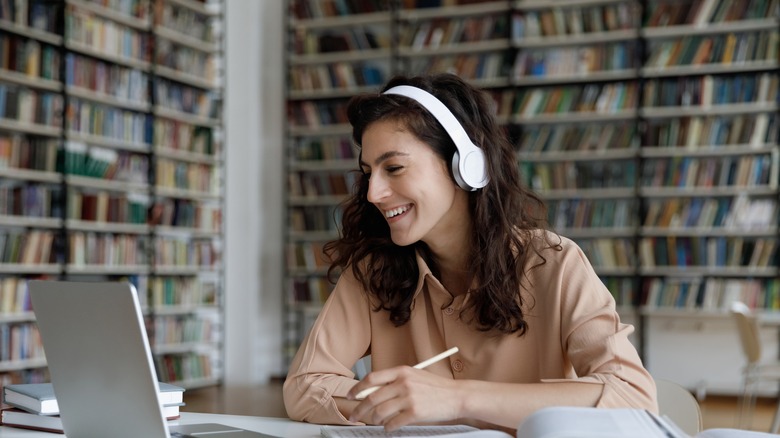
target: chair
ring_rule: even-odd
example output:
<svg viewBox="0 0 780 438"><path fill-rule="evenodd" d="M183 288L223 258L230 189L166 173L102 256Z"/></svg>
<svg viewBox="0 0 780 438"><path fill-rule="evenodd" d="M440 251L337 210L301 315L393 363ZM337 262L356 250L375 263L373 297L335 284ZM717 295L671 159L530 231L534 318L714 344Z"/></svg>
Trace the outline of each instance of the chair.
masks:
<svg viewBox="0 0 780 438"><path fill-rule="evenodd" d="M660 379L655 379L659 409L659 413L668 417L688 435L694 436L702 430L703 426L702 414L697 400L687 389L676 383L668 380Z"/></svg>
<svg viewBox="0 0 780 438"><path fill-rule="evenodd" d="M371 355L367 355L356 362L352 369L355 374L355 379L362 380L371 370Z"/></svg>
<svg viewBox="0 0 780 438"><path fill-rule="evenodd" d="M743 369L741 392L738 405L739 413L738 426L746 429L750 424L745 424L752 416L756 398L756 391L760 383L773 382L780 385L780 361L769 362L762 359L761 345L758 318L745 303L737 301L732 303L730 311L737 325L741 346L746 360L746 364ZM777 433L780 426L780 403L771 424L770 432Z"/></svg>

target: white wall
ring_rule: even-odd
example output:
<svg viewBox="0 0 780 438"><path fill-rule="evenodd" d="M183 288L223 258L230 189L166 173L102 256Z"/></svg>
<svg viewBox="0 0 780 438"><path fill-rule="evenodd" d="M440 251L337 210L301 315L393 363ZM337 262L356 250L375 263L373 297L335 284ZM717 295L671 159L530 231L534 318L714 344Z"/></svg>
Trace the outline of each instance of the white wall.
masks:
<svg viewBox="0 0 780 438"><path fill-rule="evenodd" d="M737 395L741 393L742 370L747 361L743 354L735 321L728 315L691 315L684 317L659 314L645 316L646 343L645 348L646 366L654 377L673 381L693 391L702 399L708 394L727 395ZM764 325L760 330L762 358L778 358L778 327L774 325ZM759 385L757 393L764 396L772 396L777 394L777 385Z"/></svg>
<svg viewBox="0 0 780 438"><path fill-rule="evenodd" d="M283 127L285 114L284 91L284 2L276 0L225 0L226 56L225 107L224 114L226 141L225 272L226 301L225 306L225 381L227 385L262 383L282 372L281 347L282 343L283 247Z"/></svg>

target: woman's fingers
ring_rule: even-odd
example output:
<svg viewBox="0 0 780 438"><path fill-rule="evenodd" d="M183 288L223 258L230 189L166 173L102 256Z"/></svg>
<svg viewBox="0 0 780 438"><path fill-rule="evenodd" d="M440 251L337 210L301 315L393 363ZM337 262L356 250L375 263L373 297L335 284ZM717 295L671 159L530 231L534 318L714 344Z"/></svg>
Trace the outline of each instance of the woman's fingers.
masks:
<svg viewBox="0 0 780 438"><path fill-rule="evenodd" d="M364 400L367 396L371 394L380 388L380 386L374 386L367 388L357 393L354 397L355 400Z"/></svg>
<svg viewBox="0 0 780 438"><path fill-rule="evenodd" d="M350 416L350 421L361 421L371 424L384 425L388 431L409 424L432 421L445 421L454 418L456 409L452 405L452 392L448 393L454 382L450 379L445 379L425 371L417 370L410 367L397 367L369 374L364 380L350 390L348 397L353 400L359 400L364 396L361 402L355 406Z"/></svg>

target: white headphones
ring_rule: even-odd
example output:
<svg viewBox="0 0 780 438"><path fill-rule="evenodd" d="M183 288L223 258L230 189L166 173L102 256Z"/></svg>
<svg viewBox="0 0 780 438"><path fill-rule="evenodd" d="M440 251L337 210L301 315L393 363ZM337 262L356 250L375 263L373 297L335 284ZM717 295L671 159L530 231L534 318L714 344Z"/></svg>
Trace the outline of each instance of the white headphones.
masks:
<svg viewBox="0 0 780 438"><path fill-rule="evenodd" d="M487 172L484 152L473 143L464 129L449 109L436 97L426 91L416 87L405 85L399 85L386 90L383 94L390 94L401 95L415 100L429 111L440 123L453 141L457 149L453 157L452 166L452 171L457 184L466 191L474 191L486 186L489 179Z"/></svg>

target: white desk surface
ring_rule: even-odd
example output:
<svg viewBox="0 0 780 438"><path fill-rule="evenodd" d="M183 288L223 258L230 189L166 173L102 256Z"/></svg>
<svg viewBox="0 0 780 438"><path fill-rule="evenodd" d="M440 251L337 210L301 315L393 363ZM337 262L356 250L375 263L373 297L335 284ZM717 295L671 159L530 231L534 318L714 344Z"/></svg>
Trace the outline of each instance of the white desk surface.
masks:
<svg viewBox="0 0 780 438"><path fill-rule="evenodd" d="M320 436L320 425L297 422L284 418L262 417L182 412L180 420L169 421L169 425L200 423L219 423L280 437L289 438L314 438ZM64 435L23 429L4 426L0 426L0 438L51 438L64 437Z"/></svg>

